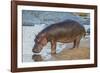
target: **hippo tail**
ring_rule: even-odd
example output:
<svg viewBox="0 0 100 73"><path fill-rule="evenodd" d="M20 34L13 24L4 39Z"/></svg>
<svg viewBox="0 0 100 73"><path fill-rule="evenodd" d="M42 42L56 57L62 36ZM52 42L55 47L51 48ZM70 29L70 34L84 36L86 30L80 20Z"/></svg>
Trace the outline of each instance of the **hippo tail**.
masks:
<svg viewBox="0 0 100 73"><path fill-rule="evenodd" d="M86 31L84 34L83 32L83 37L87 36L86 35Z"/></svg>
<svg viewBox="0 0 100 73"><path fill-rule="evenodd" d="M83 26L82 32L83 30L82 37L86 38L85 37L86 35L86 31L84 27Z"/></svg>
<svg viewBox="0 0 100 73"><path fill-rule="evenodd" d="M85 38L86 34L86 32L83 32L83 33L82 37Z"/></svg>

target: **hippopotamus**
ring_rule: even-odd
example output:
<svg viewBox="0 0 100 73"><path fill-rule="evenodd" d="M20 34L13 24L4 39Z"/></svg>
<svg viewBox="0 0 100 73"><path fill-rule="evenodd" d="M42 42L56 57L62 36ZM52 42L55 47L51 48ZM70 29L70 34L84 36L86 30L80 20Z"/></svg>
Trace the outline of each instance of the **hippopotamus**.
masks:
<svg viewBox="0 0 100 73"><path fill-rule="evenodd" d="M56 54L56 46L57 42L66 43L74 42L73 43L73 47L71 48L78 48L79 46L80 41L83 35L84 37L86 33L86 32L84 27L78 22L74 20L66 20L64 21L52 24L45 28L37 34L34 40L35 42L34 46L32 50L34 53L40 53L44 46L46 46L46 45L49 41L51 44L51 54Z"/></svg>

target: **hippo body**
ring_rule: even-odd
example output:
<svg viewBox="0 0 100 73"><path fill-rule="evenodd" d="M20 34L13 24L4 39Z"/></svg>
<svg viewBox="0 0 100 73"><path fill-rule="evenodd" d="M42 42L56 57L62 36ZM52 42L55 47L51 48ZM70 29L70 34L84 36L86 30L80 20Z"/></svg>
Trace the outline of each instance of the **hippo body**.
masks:
<svg viewBox="0 0 100 73"><path fill-rule="evenodd" d="M49 42L51 42L51 53L54 54L56 53L56 43L59 42L64 43L68 43L73 42L74 44L73 48L78 48L80 41L83 35L84 37L86 33L84 27L76 21L72 20L67 20L65 21L53 24L49 26L44 29L39 33L38 34L35 39L34 42L35 40L35 44L33 49L32 50L33 52L38 53L40 52L45 45Z"/></svg>

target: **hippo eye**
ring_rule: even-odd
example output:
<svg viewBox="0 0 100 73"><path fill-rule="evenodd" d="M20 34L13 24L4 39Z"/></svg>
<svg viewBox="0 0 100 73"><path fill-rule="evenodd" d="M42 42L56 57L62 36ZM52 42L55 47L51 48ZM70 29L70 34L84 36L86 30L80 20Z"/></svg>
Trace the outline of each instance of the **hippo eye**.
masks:
<svg viewBox="0 0 100 73"><path fill-rule="evenodd" d="M39 39L35 39L35 42L39 44L40 42L40 40Z"/></svg>
<svg viewBox="0 0 100 73"><path fill-rule="evenodd" d="M37 39L37 42L39 42L39 39Z"/></svg>

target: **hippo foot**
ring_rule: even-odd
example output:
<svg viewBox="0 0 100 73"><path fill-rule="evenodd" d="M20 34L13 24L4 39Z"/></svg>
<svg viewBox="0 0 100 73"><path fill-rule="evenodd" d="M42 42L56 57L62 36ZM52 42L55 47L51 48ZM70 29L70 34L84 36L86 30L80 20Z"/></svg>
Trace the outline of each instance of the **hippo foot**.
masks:
<svg viewBox="0 0 100 73"><path fill-rule="evenodd" d="M52 51L51 54L55 54L57 53Z"/></svg>

